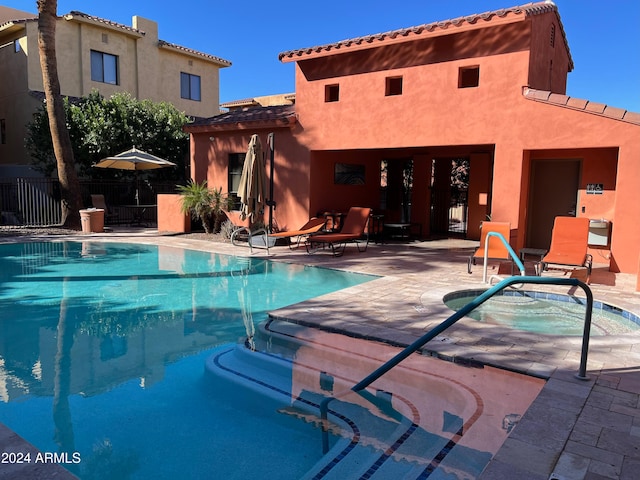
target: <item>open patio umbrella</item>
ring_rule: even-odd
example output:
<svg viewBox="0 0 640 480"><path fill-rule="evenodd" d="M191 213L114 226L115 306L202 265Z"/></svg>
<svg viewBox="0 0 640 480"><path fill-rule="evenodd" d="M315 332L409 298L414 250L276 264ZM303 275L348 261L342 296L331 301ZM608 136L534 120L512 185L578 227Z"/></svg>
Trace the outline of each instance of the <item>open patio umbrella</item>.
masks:
<svg viewBox="0 0 640 480"><path fill-rule="evenodd" d="M262 147L259 135L255 134L251 138L246 155L238 191L241 203L241 219L249 218L252 223L262 211L264 207L266 199L266 175L262 152Z"/></svg>
<svg viewBox="0 0 640 480"><path fill-rule="evenodd" d="M132 170L136 172L136 203L139 204L138 182L137 171L142 170L149 170L176 166L176 164L167 160L158 157L134 147L131 149L113 156L104 158L92 166L99 168L109 168L123 170Z"/></svg>

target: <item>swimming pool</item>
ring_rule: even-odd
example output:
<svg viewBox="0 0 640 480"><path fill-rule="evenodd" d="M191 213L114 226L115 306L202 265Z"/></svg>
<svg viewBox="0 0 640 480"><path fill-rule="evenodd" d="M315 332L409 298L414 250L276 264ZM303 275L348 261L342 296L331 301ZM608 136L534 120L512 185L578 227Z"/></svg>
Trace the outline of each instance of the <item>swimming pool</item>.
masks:
<svg viewBox="0 0 640 480"><path fill-rule="evenodd" d="M513 290L504 290L502 293L491 298L467 315L479 322L542 334L578 336L583 334L586 301L582 298L569 295L544 292ZM632 313L611 305L598 301L594 301L590 334L594 336L621 335L640 332L640 317ZM446 294L442 302L456 312L486 290L463 290Z"/></svg>
<svg viewBox="0 0 640 480"><path fill-rule="evenodd" d="M265 312L376 278L324 269L164 247L84 241L80 242L42 242L0 245L0 421L44 452L78 452L82 462L64 466L84 479L256 478L254 472L263 472L263 478L298 478L321 458L316 427L276 412L284 405L266 398L254 398L237 389L211 385L202 377L206 360L217 347L253 336L254 324L266 318Z"/></svg>
<svg viewBox="0 0 640 480"><path fill-rule="evenodd" d="M475 368L443 361L430 356L412 355L375 382L370 389L355 393L350 388L397 351L395 347L275 320L261 325L255 350L243 345L223 345L206 360L207 379L214 388L232 383L247 392L244 397L278 399L284 404L279 413L321 427L324 404L328 434L324 456L300 478L320 480L370 479L474 479L478 477L543 387L544 380L491 367ZM316 443L320 447L322 436L318 429Z"/></svg>

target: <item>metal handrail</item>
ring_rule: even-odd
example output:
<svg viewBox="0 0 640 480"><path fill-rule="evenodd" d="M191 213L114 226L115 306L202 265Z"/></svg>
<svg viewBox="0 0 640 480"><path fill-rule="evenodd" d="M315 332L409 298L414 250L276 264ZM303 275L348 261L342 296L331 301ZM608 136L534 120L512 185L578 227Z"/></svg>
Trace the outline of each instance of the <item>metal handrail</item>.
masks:
<svg viewBox="0 0 640 480"><path fill-rule="evenodd" d="M263 248L267 250L267 255L269 255L269 235L266 229L262 228L253 231L248 227L243 226L239 226L232 232L231 237L231 241L232 245L237 246L241 245L237 240L238 235L243 234L247 235L247 244L250 248L251 253L253 253L253 248ZM251 241L255 238L264 238L264 245L257 244Z"/></svg>
<svg viewBox="0 0 640 480"><path fill-rule="evenodd" d="M582 344L581 359L578 373L576 375L577 379L588 380L586 369L593 303L593 295L590 288L583 282L574 278L560 278L529 276L517 276L503 280L477 297L447 319L408 346L369 375L352 387L353 391L357 392L364 389L424 345L493 296L511 285L523 283L531 284L564 285L577 286L583 289L586 295L587 304L586 308Z"/></svg>
<svg viewBox="0 0 640 480"><path fill-rule="evenodd" d="M525 269L523 264L514 251L510 245L502 234L498 232L491 231L486 234L484 254L483 275L483 283L487 283L487 267L489 246L489 238L493 236L501 240L501 241L507 249L509 255L513 258L514 262L520 271L520 276L525 276Z"/></svg>

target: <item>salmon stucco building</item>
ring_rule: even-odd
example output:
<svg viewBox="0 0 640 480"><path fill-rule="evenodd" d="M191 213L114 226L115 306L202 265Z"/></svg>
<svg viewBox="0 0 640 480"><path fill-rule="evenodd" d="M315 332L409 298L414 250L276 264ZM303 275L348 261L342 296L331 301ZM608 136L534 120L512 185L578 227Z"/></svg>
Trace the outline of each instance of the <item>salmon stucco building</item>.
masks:
<svg viewBox="0 0 640 480"><path fill-rule="evenodd" d="M323 211L346 212L350 206L369 206L387 222L404 222L419 226L424 237L451 233L455 207L462 209L457 233L477 240L482 220L510 222L512 247L548 248L554 217L561 215L585 217L595 220L589 248L595 263L606 264L614 272L638 273L640 255L640 203L636 200L640 182L640 114L566 95L567 77L574 65L557 6L551 2L539 2L281 53L281 62L295 62L295 104L237 109L187 126L191 139L191 166L193 178L232 193L251 134L258 134L266 145L268 134L274 133L274 217L279 228L292 228Z"/></svg>

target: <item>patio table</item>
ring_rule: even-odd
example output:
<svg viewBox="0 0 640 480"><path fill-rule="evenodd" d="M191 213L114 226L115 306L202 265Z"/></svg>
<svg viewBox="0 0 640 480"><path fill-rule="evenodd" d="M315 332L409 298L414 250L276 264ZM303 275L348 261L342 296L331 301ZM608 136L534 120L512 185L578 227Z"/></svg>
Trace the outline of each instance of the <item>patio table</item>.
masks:
<svg viewBox="0 0 640 480"><path fill-rule="evenodd" d="M143 221L145 212L151 208L157 208L157 204L141 205L136 204L132 205L122 205L121 208L129 211L131 215L127 214L127 217L131 216L132 220L129 225L136 225L141 226L145 225Z"/></svg>

